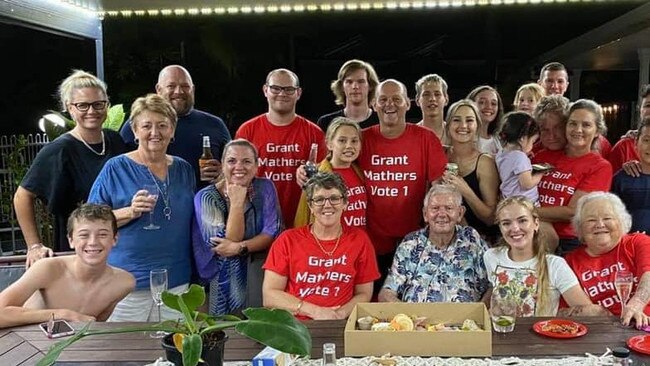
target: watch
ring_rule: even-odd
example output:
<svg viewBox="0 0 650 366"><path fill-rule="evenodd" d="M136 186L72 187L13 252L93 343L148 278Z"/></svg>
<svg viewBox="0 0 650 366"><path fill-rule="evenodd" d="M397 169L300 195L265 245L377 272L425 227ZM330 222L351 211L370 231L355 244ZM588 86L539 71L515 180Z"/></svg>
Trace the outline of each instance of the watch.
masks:
<svg viewBox="0 0 650 366"><path fill-rule="evenodd" d="M242 243L240 245L239 256L245 256L249 254L249 250L246 244Z"/></svg>

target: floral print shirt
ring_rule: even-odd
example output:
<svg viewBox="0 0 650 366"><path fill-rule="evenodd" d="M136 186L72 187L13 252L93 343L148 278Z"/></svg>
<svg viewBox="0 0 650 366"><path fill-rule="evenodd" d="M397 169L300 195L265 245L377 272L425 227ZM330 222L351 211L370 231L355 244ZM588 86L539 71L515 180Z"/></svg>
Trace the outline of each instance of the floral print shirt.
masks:
<svg viewBox="0 0 650 366"><path fill-rule="evenodd" d="M392 266L383 287L396 292L401 300L405 302L478 302L489 287L489 283L483 260L483 254L488 248L478 232L474 228L457 225L455 239L444 249L438 249L429 239L429 229L425 228L411 233L406 236L397 248Z"/></svg>

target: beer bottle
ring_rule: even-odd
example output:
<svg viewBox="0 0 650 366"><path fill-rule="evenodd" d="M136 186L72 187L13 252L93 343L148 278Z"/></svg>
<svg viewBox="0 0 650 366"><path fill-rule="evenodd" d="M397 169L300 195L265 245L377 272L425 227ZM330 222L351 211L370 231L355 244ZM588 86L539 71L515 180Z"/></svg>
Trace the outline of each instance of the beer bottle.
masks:
<svg viewBox="0 0 650 366"><path fill-rule="evenodd" d="M199 168L201 169L206 165L209 160L213 159L213 156L211 151L210 140L210 136L203 136L203 143L202 154L199 159ZM209 181L212 179L206 178L204 178L202 174L201 176L201 180L204 181Z"/></svg>
<svg viewBox="0 0 650 366"><path fill-rule="evenodd" d="M318 172L317 164L316 159L317 159L318 145L317 143L312 143L308 161L305 164L305 171L307 175L308 179L310 178Z"/></svg>

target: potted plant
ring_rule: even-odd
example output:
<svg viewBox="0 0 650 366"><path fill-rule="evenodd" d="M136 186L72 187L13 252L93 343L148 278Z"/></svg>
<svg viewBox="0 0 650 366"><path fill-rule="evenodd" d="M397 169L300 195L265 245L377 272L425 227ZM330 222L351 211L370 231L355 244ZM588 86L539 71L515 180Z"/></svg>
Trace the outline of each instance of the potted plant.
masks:
<svg viewBox="0 0 650 366"><path fill-rule="evenodd" d="M175 344L182 356L182 365L187 366L195 366L200 362L205 340L210 338L210 334L234 327L237 332L247 337L286 353L302 356L309 356L311 349L311 337L307 328L286 310L259 308L248 308L242 312L248 318L242 319L234 316L214 317L196 310L205 302L205 292L202 286L193 284L186 292L180 295L176 295L166 291L162 293L162 300L165 305L182 313L183 319L176 321L166 321L156 324L126 327L115 329L89 330L91 323L86 324L78 333L67 339L56 343L48 351L44 358L37 363L38 366L53 365L63 350L70 345L78 340L92 335L150 331L161 331L172 333L166 339L173 338Z"/></svg>

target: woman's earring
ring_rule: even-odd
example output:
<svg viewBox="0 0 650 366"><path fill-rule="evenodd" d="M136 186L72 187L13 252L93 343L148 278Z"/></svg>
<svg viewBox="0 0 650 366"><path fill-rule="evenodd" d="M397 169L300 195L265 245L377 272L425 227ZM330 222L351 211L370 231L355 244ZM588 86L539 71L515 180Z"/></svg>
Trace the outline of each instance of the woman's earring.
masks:
<svg viewBox="0 0 650 366"><path fill-rule="evenodd" d="M139 138L135 137L134 140L134 142L137 146L139 143Z"/></svg>
<svg viewBox="0 0 650 366"><path fill-rule="evenodd" d="M173 135L170 141L170 143L174 143L175 142L175 138Z"/></svg>

